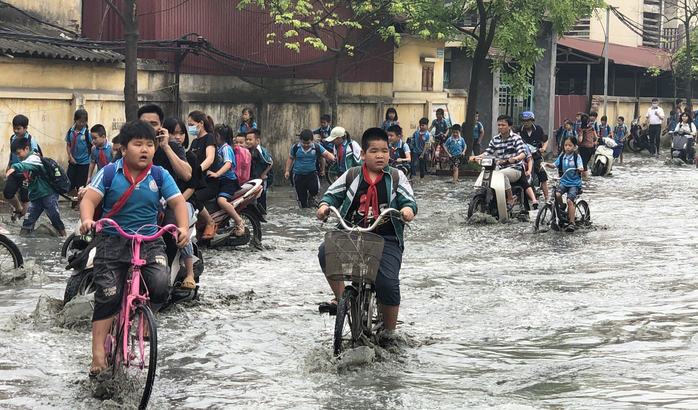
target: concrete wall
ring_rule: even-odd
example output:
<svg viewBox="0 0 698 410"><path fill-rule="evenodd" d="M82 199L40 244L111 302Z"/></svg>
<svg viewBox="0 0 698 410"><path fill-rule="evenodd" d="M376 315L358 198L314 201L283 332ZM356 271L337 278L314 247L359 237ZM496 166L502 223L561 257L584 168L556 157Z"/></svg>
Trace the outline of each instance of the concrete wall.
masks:
<svg viewBox="0 0 698 410"><path fill-rule="evenodd" d="M39 17L49 22L77 32L81 32L82 12L82 0L3 0L6 2L21 9ZM97 0L88 0L92 2Z"/></svg>
<svg viewBox="0 0 698 410"><path fill-rule="evenodd" d="M422 91L422 68L423 64L433 64L434 70L434 83L433 92L443 91L443 80L444 62L443 53L441 57L437 57L437 50L441 48L442 52L445 48L445 42L441 41L431 41L405 36L397 46L394 57L394 91ZM422 58L437 59L432 63L423 63Z"/></svg>

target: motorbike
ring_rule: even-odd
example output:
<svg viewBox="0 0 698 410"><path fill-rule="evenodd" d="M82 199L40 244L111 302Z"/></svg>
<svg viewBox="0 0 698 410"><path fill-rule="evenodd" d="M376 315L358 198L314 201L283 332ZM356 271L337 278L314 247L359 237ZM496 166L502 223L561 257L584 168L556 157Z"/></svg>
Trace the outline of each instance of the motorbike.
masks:
<svg viewBox="0 0 698 410"><path fill-rule="evenodd" d="M605 137L607 138L599 138L599 144L592 159L592 163L591 174L595 176L607 176L611 174L612 167L614 159L613 154L614 150L618 145L613 139Z"/></svg>
<svg viewBox="0 0 698 410"><path fill-rule="evenodd" d="M81 236L76 228L75 232L66 238L61 251L61 256L68 259L68 264L64 269L73 271L69 279L64 292L64 305L77 296L85 296L94 292L94 260L97 246L101 240L102 236L91 233ZM173 303L192 300L198 296L199 286L199 278L204 269L203 257L196 243L196 233L194 226L196 219L196 212L190 220L190 241L193 247L194 255L194 272L196 285L195 289L188 289L180 288L181 283L186 277L186 269L178 251L168 249L168 266L170 270L170 284L172 289L169 300L163 308Z"/></svg>
<svg viewBox="0 0 698 410"><path fill-rule="evenodd" d="M205 240L201 238L206 227L206 220L201 220L196 223L196 233L198 242L207 247L224 246L240 246L249 245L257 248L261 247L262 235L261 223L266 221L263 216L261 206L254 201L262 195L264 182L260 179L255 179L247 182L238 190L230 201L245 223L245 233L239 237L234 236L235 227L230 217L225 210L221 209L215 199L205 203L206 208L216 224L216 231L213 238Z"/></svg>
<svg viewBox="0 0 698 410"><path fill-rule="evenodd" d="M1 226L0 227L0 271L5 272L23 266L23 257L18 247L8 236L11 233Z"/></svg>
<svg viewBox="0 0 698 410"><path fill-rule="evenodd" d="M524 221L528 220L531 207L522 186L515 181L511 181L512 194L515 199L515 203L511 210L507 210L507 206L504 175L499 169L497 163L497 159L491 156L487 156L479 159L482 170L474 186L474 189L468 211L468 218L470 218L475 214L480 213L490 215L500 222L504 222L514 218Z"/></svg>
<svg viewBox="0 0 698 410"><path fill-rule="evenodd" d="M679 159L688 164L693 164L696 160L696 152L694 143L695 137L689 133L685 133L681 128L679 131L669 131L669 133L672 137L671 154L672 158Z"/></svg>
<svg viewBox="0 0 698 410"><path fill-rule="evenodd" d="M625 145L633 152L640 152L645 149L650 151L649 129L644 129L640 123L640 118L635 118L631 124L630 135Z"/></svg>

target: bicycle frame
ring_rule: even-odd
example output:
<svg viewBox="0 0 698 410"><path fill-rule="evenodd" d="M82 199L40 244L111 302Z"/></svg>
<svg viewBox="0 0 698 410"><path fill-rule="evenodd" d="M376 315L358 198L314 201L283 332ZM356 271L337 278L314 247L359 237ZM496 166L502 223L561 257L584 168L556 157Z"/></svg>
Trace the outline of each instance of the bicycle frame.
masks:
<svg viewBox="0 0 698 410"><path fill-rule="evenodd" d="M121 359L126 366L129 366L128 349L128 328L132 323L131 316L137 304L146 304L149 300L148 291L144 284L145 291L142 296L140 292L141 278L141 267L146 264L146 260L140 258L140 246L143 241L149 242L161 237L164 233L168 232L176 238L178 233L178 228L174 225L170 224L160 229L153 235L148 236L137 234L129 234L123 231L119 225L111 219L106 218L100 220L95 223L95 229L97 233L101 232L106 225L113 227L122 236L133 241L133 257L131 261L133 269L130 277L127 277L126 284L123 292L121 310L118 317L118 325L121 330L123 347L123 357L119 358L115 358L117 365ZM110 343L112 343L108 335L105 345L105 352L111 351ZM139 349L142 356L144 353L143 337L139 337L140 344ZM139 336L143 336L143 324L141 321L138 326L138 332Z"/></svg>

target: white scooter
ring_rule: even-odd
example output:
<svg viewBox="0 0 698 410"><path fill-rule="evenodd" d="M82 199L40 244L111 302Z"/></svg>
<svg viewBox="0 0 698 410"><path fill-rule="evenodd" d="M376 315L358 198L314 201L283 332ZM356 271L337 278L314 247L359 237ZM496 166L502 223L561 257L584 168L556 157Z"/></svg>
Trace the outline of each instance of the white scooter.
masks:
<svg viewBox="0 0 698 410"><path fill-rule="evenodd" d="M603 138L599 138L599 144L592 159L592 163L591 174L595 176L607 176L611 174L614 157L613 159L613 149L619 145L612 139L607 137Z"/></svg>
<svg viewBox="0 0 698 410"><path fill-rule="evenodd" d="M478 161L483 168L474 186L474 189L468 211L468 219L477 213L482 213L490 215L502 222L515 218L522 220L528 220L530 207L523 188L514 181L510 181L512 188L512 194L516 200L514 205L511 210L507 211L507 206L504 174L500 171L495 157L488 156L479 159Z"/></svg>

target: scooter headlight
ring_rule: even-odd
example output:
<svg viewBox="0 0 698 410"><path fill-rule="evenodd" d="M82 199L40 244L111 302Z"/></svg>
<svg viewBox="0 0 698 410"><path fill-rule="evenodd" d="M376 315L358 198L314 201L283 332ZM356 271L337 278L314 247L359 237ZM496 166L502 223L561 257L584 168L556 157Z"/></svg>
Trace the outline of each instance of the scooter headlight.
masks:
<svg viewBox="0 0 698 410"><path fill-rule="evenodd" d="M480 162L481 166L486 167L491 167L493 164L493 159L491 158L482 158Z"/></svg>

